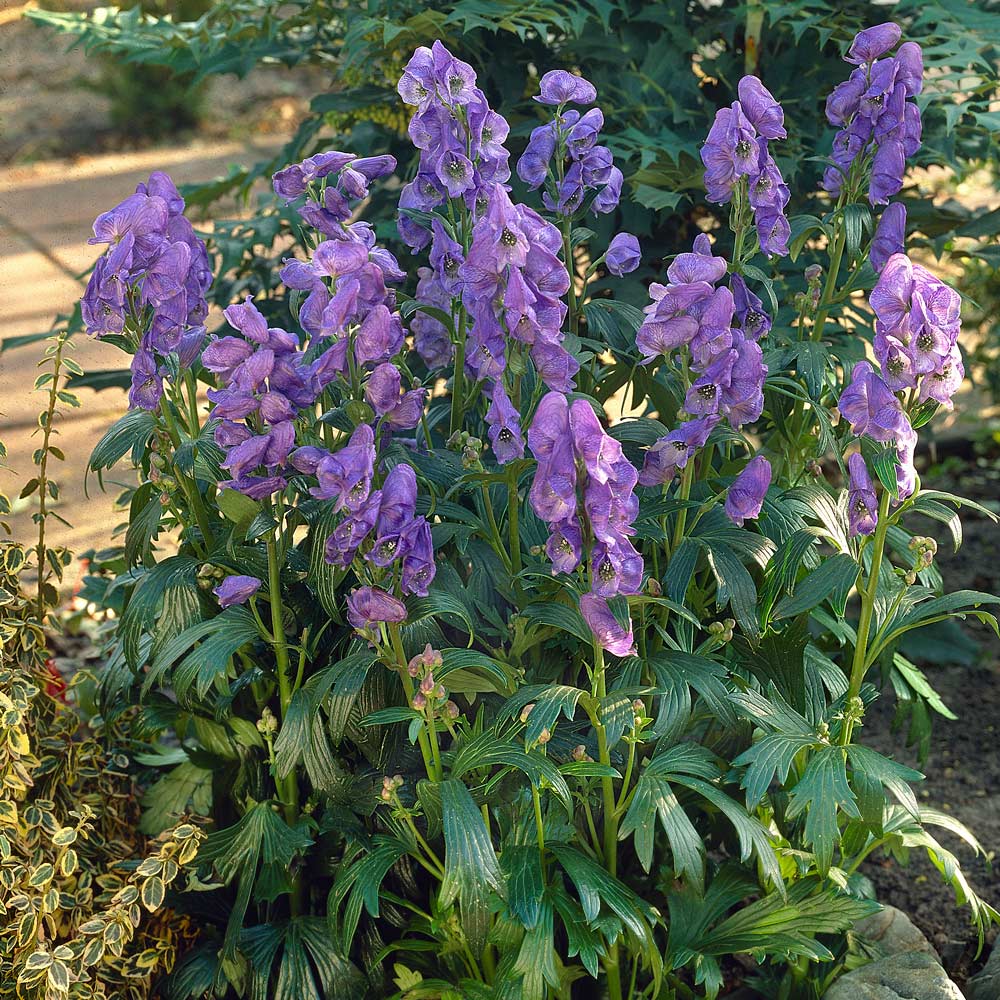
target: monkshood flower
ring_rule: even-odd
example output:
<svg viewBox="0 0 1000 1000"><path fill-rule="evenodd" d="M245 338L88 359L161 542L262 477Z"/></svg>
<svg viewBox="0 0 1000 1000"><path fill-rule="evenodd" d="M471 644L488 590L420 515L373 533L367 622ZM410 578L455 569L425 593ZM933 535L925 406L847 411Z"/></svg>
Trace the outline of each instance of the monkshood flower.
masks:
<svg viewBox="0 0 1000 1000"><path fill-rule="evenodd" d="M856 364L852 372L851 382L842 392L838 405L841 415L849 422L852 433L858 436L866 436L875 441L895 446L897 455L896 471L899 494L903 499L914 491L916 474L913 460L917 436L899 400L880 375L876 373L866 360Z"/></svg>
<svg viewBox="0 0 1000 1000"><path fill-rule="evenodd" d="M206 295L213 275L206 249L183 214L184 202L168 175L156 171L129 198L96 219L90 244L108 244L108 251L98 260L81 301L81 314L88 333L98 336L117 335L130 337L135 350L129 406L154 409L162 396L162 362L170 353L184 354L182 368L194 363L188 348L191 330L201 328L208 311Z"/></svg>
<svg viewBox="0 0 1000 1000"><path fill-rule="evenodd" d="M246 603L261 587L262 581L255 577L244 575L233 575L227 577L213 592L217 598L220 608L225 608Z"/></svg>
<svg viewBox="0 0 1000 1000"><path fill-rule="evenodd" d="M501 383L493 383L489 390L491 402L485 417L488 428L488 436L498 463L502 465L524 456L524 440L521 432L520 415L509 398Z"/></svg>
<svg viewBox="0 0 1000 1000"><path fill-rule="evenodd" d="M359 200L368 196L371 181L392 173L397 165L395 159L389 155L362 158L353 153L336 151L327 151L314 155L299 163L288 166L274 174L272 180L275 193L286 202L292 201L308 191L312 185L321 182L323 205L311 200L309 212L325 211L330 213L331 221L345 222L351 215L346 198Z"/></svg>
<svg viewBox="0 0 1000 1000"><path fill-rule="evenodd" d="M922 126L919 108L912 99L921 92L923 71L921 47L913 42L902 43L894 55L887 55L897 44L901 36L899 25L889 22L859 32L845 57L846 61L856 66L848 79L837 86L827 99L826 113L829 123L842 128L834 142L831 166L824 172L823 187L832 194L839 194L854 164L872 154L872 170L868 193L871 204L886 204L902 187L907 158L913 156L920 147Z"/></svg>
<svg viewBox="0 0 1000 1000"><path fill-rule="evenodd" d="M401 386L402 378L400 371L392 364L384 363L377 366L366 383L364 392L366 399L384 424L395 430L405 430L414 428L419 424L423 411L427 390L420 387L404 391Z"/></svg>
<svg viewBox="0 0 1000 1000"><path fill-rule="evenodd" d="M584 594L580 599L580 610L585 620L602 648L618 656L630 656L636 653L632 628L624 626L616 617L612 611L607 600L594 594Z"/></svg>
<svg viewBox="0 0 1000 1000"><path fill-rule="evenodd" d="M732 200L737 184L745 183L761 249L766 254L787 255L790 227L784 212L790 193L769 150L768 141L785 138L783 109L756 76L744 76L738 84L738 99L729 107L718 111L700 154L705 169L704 182L709 200L723 205Z"/></svg>
<svg viewBox="0 0 1000 1000"><path fill-rule="evenodd" d="M439 40L430 47L419 47L405 68L397 89L404 102L416 109L409 126L409 135L420 152L417 176L400 193L400 234L414 251L427 245L430 237L425 228L406 217L406 209L429 211L450 199L461 199L477 214L488 195L484 192L490 186L505 183L509 177L508 153L503 144L509 132L507 121L489 107L482 91L476 85L476 75L472 67L453 56Z"/></svg>
<svg viewBox="0 0 1000 1000"><path fill-rule="evenodd" d="M606 434L588 401L580 399L570 405L563 393L551 392L542 398L528 432L528 444L538 464L528 499L537 515L549 525L550 533L546 548L554 573L574 571L582 562L584 529L593 541L589 561L590 595L601 600L620 594L636 594L642 585L643 559L630 540L639 505L634 492L639 474L623 454L620 443ZM602 645L607 632L591 626ZM582 498L578 496L577 485L582 486Z"/></svg>
<svg viewBox="0 0 1000 1000"><path fill-rule="evenodd" d="M596 101L596 89L588 81L567 72L556 70L545 74L540 82L540 93L534 99L540 103L557 107L555 118L532 131L528 144L517 165L518 176L533 190L545 185L541 200L547 209L563 216L571 216L584 209L587 199L591 198L588 208L598 214L612 213L619 203L623 181L623 174L614 164L610 149L597 143L604 124L603 112L597 107L583 113L574 109L564 110L566 103L586 105Z"/></svg>
<svg viewBox="0 0 1000 1000"><path fill-rule="evenodd" d="M904 251L907 215L905 206L899 202L893 202L887 206L881 215L874 234L869 252L869 259L873 269L877 272L881 272L890 257Z"/></svg>
<svg viewBox="0 0 1000 1000"><path fill-rule="evenodd" d="M849 485L848 494L848 511L849 533L850 537L873 534L877 523L877 499L874 485L862 455L856 452L848 458Z"/></svg>
<svg viewBox="0 0 1000 1000"><path fill-rule="evenodd" d="M905 254L895 253L888 258L869 297L869 301L876 316L874 349L889 387L894 391L919 387L921 400L934 399L951 409L951 396L965 377L958 345L961 300L959 294L921 265L913 264Z"/></svg>
<svg viewBox="0 0 1000 1000"><path fill-rule="evenodd" d="M561 299L569 287L569 274L559 256L563 240L557 228L526 206L514 204L503 188L496 186L490 193L490 207L474 226L469 252L459 271L463 284L463 299L472 320L465 351L466 367L477 380L490 379L497 383L506 371L508 342L515 341L527 348L538 374L551 390L569 392L579 365L562 345L564 337L562 326L568 309Z"/></svg>
<svg viewBox="0 0 1000 1000"><path fill-rule="evenodd" d="M428 369L444 368L450 363L454 353L454 346L448 331L439 319L419 309L410 320L409 325L414 337L414 347ZM423 266L417 270L418 280L415 298L421 303L440 310L447 314L451 309L452 295L443 285L434 270Z"/></svg>
<svg viewBox="0 0 1000 1000"><path fill-rule="evenodd" d="M641 259L641 252L638 240L632 235L628 233L619 233L612 240L605 255L605 264L609 273L620 277L635 270L639 266Z"/></svg>
<svg viewBox="0 0 1000 1000"><path fill-rule="evenodd" d="M770 464L764 456L757 455L750 460L730 487L725 504L725 512L732 522L738 526L743 526L746 519L754 519L759 516L768 489L770 485L772 472Z"/></svg>
<svg viewBox="0 0 1000 1000"><path fill-rule="evenodd" d="M683 470L691 459L707 442L712 430L720 421L720 415L715 414L686 421L675 430L657 440L645 453L644 464L638 478L639 485L650 487L670 483L679 469Z"/></svg>
<svg viewBox="0 0 1000 1000"><path fill-rule="evenodd" d="M680 254L667 269L668 285L650 284L651 304L645 308L646 315L635 340L646 365L662 357L685 359L694 379L686 395L683 408L693 417L726 417L734 429L758 419L763 409L763 388L767 373L762 351L756 341L770 330L771 319L763 310L760 299L749 290L741 277L733 275L729 287L713 287L726 273L726 261L713 255L707 234L697 236L692 252ZM670 434L653 447L643 485L666 483L682 465L670 459L678 441ZM693 439L700 434L700 424L692 427Z"/></svg>
<svg viewBox="0 0 1000 1000"><path fill-rule="evenodd" d="M378 626L384 623L391 624L400 624L406 621L407 614L405 605L397 598L378 588L367 586L353 591L347 598L347 615L349 623L363 635L373 635L378 633Z"/></svg>

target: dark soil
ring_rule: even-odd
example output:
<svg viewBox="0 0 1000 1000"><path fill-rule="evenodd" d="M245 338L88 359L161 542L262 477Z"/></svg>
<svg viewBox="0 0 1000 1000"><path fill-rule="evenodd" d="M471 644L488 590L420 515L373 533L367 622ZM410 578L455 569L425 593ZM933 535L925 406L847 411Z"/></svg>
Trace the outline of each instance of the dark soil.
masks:
<svg viewBox="0 0 1000 1000"><path fill-rule="evenodd" d="M976 621L962 625L962 631L976 641L978 648L967 650L963 644L954 644L951 658L945 645L930 661L910 651L948 707L959 717L954 722L935 715L929 759L921 766L915 752L905 746L906 728L893 732L894 701L890 692L870 708L861 739L873 748L922 770L927 775L919 790L920 800L959 819L977 836L991 860L1000 845L1000 762L997 728L1000 723L1000 643L989 628ZM876 857L864 869L875 885L879 899L906 911L937 949L947 970L960 985L983 964L988 948L977 958L977 932L969 923L969 910L956 904L952 890L924 854L912 853L908 866ZM965 588L1000 594L1000 528L981 514L963 512L964 544L953 554L947 531L939 524L923 529L939 541L938 561L947 592ZM926 486L950 491L1000 511L1000 463L993 457L969 461L947 460L923 479ZM993 869L950 832L934 830L944 847L956 853L975 892L994 905L1000 904L1000 868ZM990 944L997 934L995 928L988 938Z"/></svg>

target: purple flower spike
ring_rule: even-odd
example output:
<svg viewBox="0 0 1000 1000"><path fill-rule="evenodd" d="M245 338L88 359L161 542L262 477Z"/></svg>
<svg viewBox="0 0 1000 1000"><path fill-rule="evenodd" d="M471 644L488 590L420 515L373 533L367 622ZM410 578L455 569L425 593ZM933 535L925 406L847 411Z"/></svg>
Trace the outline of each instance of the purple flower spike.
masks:
<svg viewBox="0 0 1000 1000"><path fill-rule="evenodd" d="M370 631L375 626L381 623L401 624L406 621L406 607L399 599L378 588L364 587L353 591L347 599L347 616L350 623L357 630L363 632Z"/></svg>
<svg viewBox="0 0 1000 1000"><path fill-rule="evenodd" d="M880 273L891 256L904 251L907 214L904 204L898 202L893 202L887 206L879 219L870 249L869 258L873 269Z"/></svg>
<svg viewBox="0 0 1000 1000"><path fill-rule="evenodd" d="M607 600L593 594L584 594L580 599L580 610L585 620L602 648L617 656L627 656L634 655L636 651L632 629L624 627L613 614Z"/></svg>
<svg viewBox="0 0 1000 1000"><path fill-rule="evenodd" d="M755 519L759 516L771 479L771 466L767 459L758 455L751 459L730 487L725 504L725 512L732 522L738 526L743 526L745 519Z"/></svg>
<svg viewBox="0 0 1000 1000"><path fill-rule="evenodd" d="M893 22L888 22L857 32L844 61L857 65L870 63L893 48L901 38L901 28Z"/></svg>
<svg viewBox="0 0 1000 1000"><path fill-rule="evenodd" d="M553 575L560 573L572 573L582 562L582 550L583 542L580 522L578 517L574 515L564 521L556 522L546 543L545 551L551 562Z"/></svg>
<svg viewBox="0 0 1000 1000"><path fill-rule="evenodd" d="M738 94L740 103L745 114L758 133L766 139L783 139L788 136L783 124L784 116L782 108L756 76L749 75L743 77L738 84Z"/></svg>
<svg viewBox="0 0 1000 1000"><path fill-rule="evenodd" d="M849 481L848 506L849 534L853 537L859 535L869 535L875 531L877 520L877 499L874 485L861 453L853 453L848 460Z"/></svg>
<svg viewBox="0 0 1000 1000"><path fill-rule="evenodd" d="M563 70L552 70L543 75L540 82L540 93L533 99L541 104L554 105L569 103L584 105L594 103L597 95L596 88L583 78Z"/></svg>
<svg viewBox="0 0 1000 1000"><path fill-rule="evenodd" d="M235 605L242 605L259 590L262 584L260 579L245 575L233 575L225 578L221 584L213 590L218 600L220 608L226 608Z"/></svg>
<svg viewBox="0 0 1000 1000"><path fill-rule="evenodd" d="M524 444L520 424L520 416L501 384L496 382L492 389L491 404L486 415L486 422L488 426L488 436L499 464L503 465L513 460L524 456Z"/></svg>
<svg viewBox="0 0 1000 1000"><path fill-rule="evenodd" d="M635 236L624 232L616 235L609 245L605 259L606 267L611 274L620 277L635 270L639 266L641 259L641 252L639 243Z"/></svg>

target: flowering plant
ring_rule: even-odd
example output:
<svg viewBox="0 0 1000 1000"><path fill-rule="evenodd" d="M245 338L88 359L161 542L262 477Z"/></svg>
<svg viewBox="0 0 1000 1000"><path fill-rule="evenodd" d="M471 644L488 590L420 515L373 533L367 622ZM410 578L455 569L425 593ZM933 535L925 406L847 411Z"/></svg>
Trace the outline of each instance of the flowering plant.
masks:
<svg viewBox="0 0 1000 1000"><path fill-rule="evenodd" d="M908 531L913 513L954 525L961 498L921 489L914 461L918 429L950 402L962 378L957 294L905 254L905 215L890 204L871 233L869 209L893 196L919 136L920 49L887 24L859 33L846 58L855 68L826 108L839 133L826 177L827 215L790 218L780 158L786 116L759 78L745 76L732 106L719 110L701 151L709 200L729 205L731 233L703 232L671 261L644 311L612 297L613 279L642 266L640 242L621 232L602 250L587 221L617 211L623 190L592 84L560 69L538 80L539 123L511 172L507 121L490 106L473 69L439 43L417 49L398 82L416 152L414 173L398 188L398 234L417 262L406 267L359 215L374 184L394 184L395 159L327 150L277 172L273 189L299 216L307 255L283 262L292 315L252 297L226 307L222 326L205 333L209 259L169 178L160 173L96 222L94 241L106 245L82 304L87 328L132 354L131 410L98 442L90 466L100 473L130 453L141 483L129 492L124 573L92 577L87 587L118 612L101 697L110 720L138 701L142 767L163 771L146 796L150 828L199 812L214 823L198 854L204 891L177 899L203 923L203 942L173 973L170 996L242 996L569 997L577 980L612 997L715 997L723 986L722 956L743 951L758 960L761 989L821 992L847 960L846 929L873 908L858 868L876 850L927 849L982 932L995 915L928 829L955 821L918 803L910 787L921 776L857 741L879 674L912 701L928 685L897 647L907 632L952 616L974 615L996 627L988 593L940 594L934 540ZM774 276L780 260L827 255L804 269L805 291L779 304Z"/></svg>

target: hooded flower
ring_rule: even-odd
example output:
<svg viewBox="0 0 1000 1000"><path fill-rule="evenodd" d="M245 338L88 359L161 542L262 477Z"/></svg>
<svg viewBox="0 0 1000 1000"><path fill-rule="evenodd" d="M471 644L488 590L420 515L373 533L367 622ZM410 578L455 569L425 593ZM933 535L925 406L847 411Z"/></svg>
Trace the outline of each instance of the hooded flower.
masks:
<svg viewBox="0 0 1000 1000"><path fill-rule="evenodd" d="M601 647L608 652L621 657L635 655L636 651L632 629L621 624L613 613L607 600L594 594L584 594L580 599L580 611Z"/></svg>
<svg viewBox="0 0 1000 1000"><path fill-rule="evenodd" d="M380 623L400 624L406 621L407 614L405 605L397 598L378 588L372 587L362 587L352 592L347 599L347 617L351 625L360 632L370 632Z"/></svg>
<svg viewBox="0 0 1000 1000"><path fill-rule="evenodd" d="M609 245L605 258L605 263L609 272L616 276L622 276L633 271L639 266L641 259L641 253L638 241L634 236L628 233L619 233L614 237Z"/></svg>
<svg viewBox="0 0 1000 1000"><path fill-rule="evenodd" d="M235 605L243 604L259 590L262 584L261 580L252 576L240 575L232 575L225 578L213 591L217 598L220 608L225 608Z"/></svg>
<svg viewBox="0 0 1000 1000"><path fill-rule="evenodd" d="M880 273L891 256L904 251L905 244L906 221L907 217L905 206L898 201L887 206L880 217L871 245L869 257L873 269Z"/></svg>
<svg viewBox="0 0 1000 1000"><path fill-rule="evenodd" d="M848 511L849 533L852 537L859 535L869 535L875 531L877 520L877 500L875 488L862 455L856 452L848 458L849 483L848 500Z"/></svg>
<svg viewBox="0 0 1000 1000"><path fill-rule="evenodd" d="M754 519L759 516L771 479L771 466L767 459L759 454L750 460L730 487L725 504L725 512L733 523L741 527L746 519Z"/></svg>

